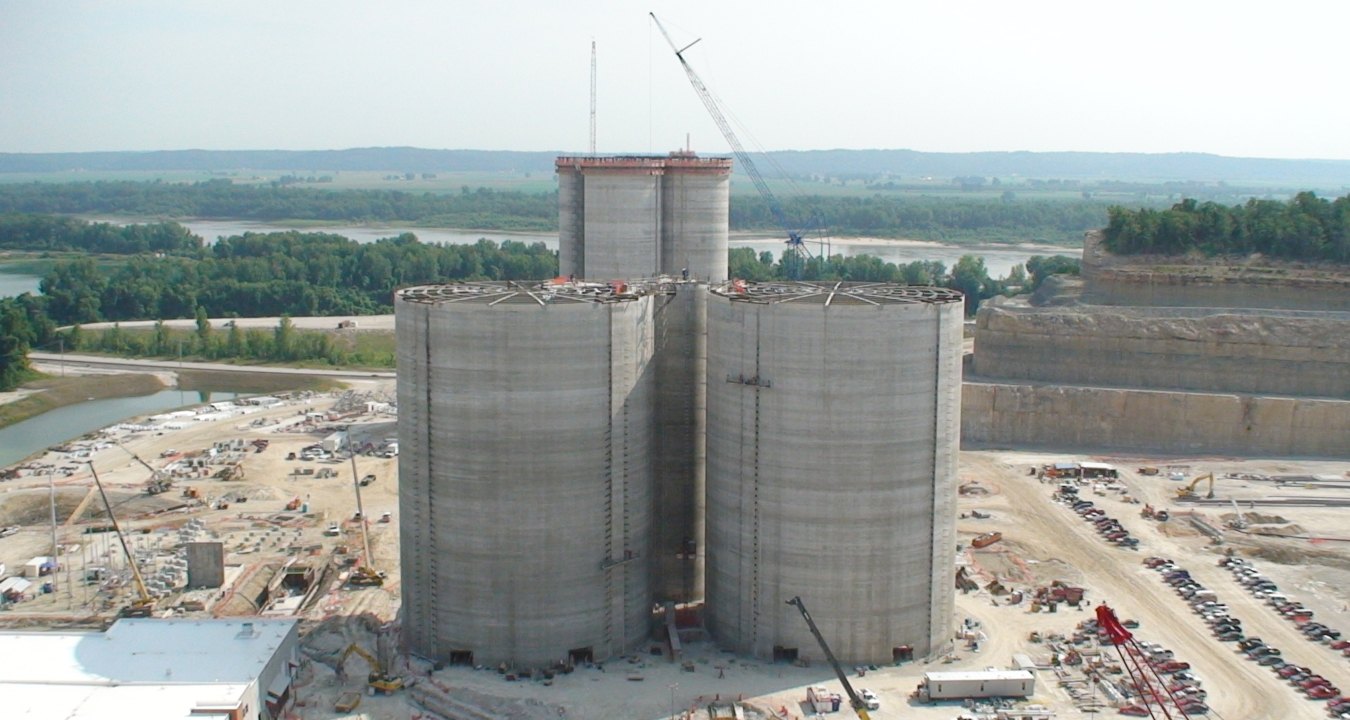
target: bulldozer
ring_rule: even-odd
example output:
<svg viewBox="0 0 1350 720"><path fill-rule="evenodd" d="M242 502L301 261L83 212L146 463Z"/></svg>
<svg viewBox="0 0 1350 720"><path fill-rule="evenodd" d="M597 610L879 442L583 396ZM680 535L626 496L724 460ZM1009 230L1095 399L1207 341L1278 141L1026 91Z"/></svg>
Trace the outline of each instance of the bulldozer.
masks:
<svg viewBox="0 0 1350 720"><path fill-rule="evenodd" d="M404 681L402 677L389 674L376 657L366 650L355 643L351 643L342 653L336 665L336 670L339 678L343 678L345 674L344 669L345 663L352 654L356 654L367 661L371 669L368 675L367 684L372 694L391 694L404 688Z"/></svg>
<svg viewBox="0 0 1350 720"><path fill-rule="evenodd" d="M1209 499L1214 498L1214 484L1215 478L1213 472L1203 475L1197 476L1192 482L1185 486L1177 489L1177 497L1183 499L1193 499L1198 497L1195 489L1203 482L1208 481L1207 493L1204 498Z"/></svg>

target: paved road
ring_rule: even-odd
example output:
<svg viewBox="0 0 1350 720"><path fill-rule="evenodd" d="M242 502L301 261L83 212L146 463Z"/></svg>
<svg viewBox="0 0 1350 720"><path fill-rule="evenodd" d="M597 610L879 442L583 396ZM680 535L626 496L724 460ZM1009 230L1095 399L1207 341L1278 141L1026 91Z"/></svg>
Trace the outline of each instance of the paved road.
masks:
<svg viewBox="0 0 1350 720"><path fill-rule="evenodd" d="M110 369L125 372L141 370L158 372L184 370L219 371L287 375L304 375L340 378L376 378L391 379L397 377L394 371L364 371L337 369L316 369L218 363L185 362L139 359L128 359L81 355L32 352L29 359L53 367L63 362L67 368L79 368Z"/></svg>

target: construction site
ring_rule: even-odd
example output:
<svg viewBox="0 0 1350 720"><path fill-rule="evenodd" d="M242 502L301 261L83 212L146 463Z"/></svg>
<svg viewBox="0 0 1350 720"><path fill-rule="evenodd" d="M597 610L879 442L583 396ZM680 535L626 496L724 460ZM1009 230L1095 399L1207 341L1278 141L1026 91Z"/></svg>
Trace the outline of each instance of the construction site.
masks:
<svg viewBox="0 0 1350 720"><path fill-rule="evenodd" d="M1343 274L1310 284L1234 272L1191 283L1205 269L1111 259L1089 234L1082 281L1056 279L1031 298L993 300L980 310L968 349L962 294L946 288L790 280L757 284L726 276L730 161L681 151L659 156L558 157L560 276L531 282L470 282L400 288L395 297L397 380L351 379L345 391L244 398L131 420L54 446L5 471L0 487L0 617L9 658L31 653L27 630L69 633L42 647L94 703L116 702L98 688L172 685L172 653L92 667L79 648L154 630L156 621L229 654L241 642L256 658L224 681L193 676L213 702L184 699L162 717L214 714L230 717L454 720L588 718L801 720L822 717L1006 720L1124 716L1163 718L1321 718L1349 711L1350 539L1342 521L1349 503L1350 351L1344 307L1309 306ZM679 49L675 54L770 208L777 203ZM43 677L12 667L0 679L37 698ZM786 228L791 262L813 257L801 234Z"/></svg>

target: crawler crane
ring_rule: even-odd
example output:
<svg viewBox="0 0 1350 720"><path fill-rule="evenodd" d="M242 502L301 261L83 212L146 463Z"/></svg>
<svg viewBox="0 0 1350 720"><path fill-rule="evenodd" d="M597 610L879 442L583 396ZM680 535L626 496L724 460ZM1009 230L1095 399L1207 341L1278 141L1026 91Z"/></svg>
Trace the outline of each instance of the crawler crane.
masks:
<svg viewBox="0 0 1350 720"><path fill-rule="evenodd" d="M139 597L119 612L120 617L150 617L155 608L155 600L148 591L134 556L130 549L92 462L89 465L95 484L125 555L133 576L134 584Z"/></svg>

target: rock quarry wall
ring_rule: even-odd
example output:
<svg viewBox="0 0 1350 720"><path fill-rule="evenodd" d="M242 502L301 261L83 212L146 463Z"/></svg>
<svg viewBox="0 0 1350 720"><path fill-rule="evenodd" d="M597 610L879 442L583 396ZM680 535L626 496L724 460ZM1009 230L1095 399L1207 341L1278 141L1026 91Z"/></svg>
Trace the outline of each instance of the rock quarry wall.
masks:
<svg viewBox="0 0 1350 720"><path fill-rule="evenodd" d="M1305 396L1338 399L1350 398L1350 313L1085 306L1031 308L1022 302L998 299L982 305L977 319L974 372L980 379L1026 381L1080 385Z"/></svg>
<svg viewBox="0 0 1350 720"><path fill-rule="evenodd" d="M1049 449L1089 448L1168 453L1217 453L1244 456L1300 456L1350 458L1350 401L1206 393L1100 388L1062 385L1022 385L976 381L964 383L962 401L962 441L964 447L1034 446Z"/></svg>

